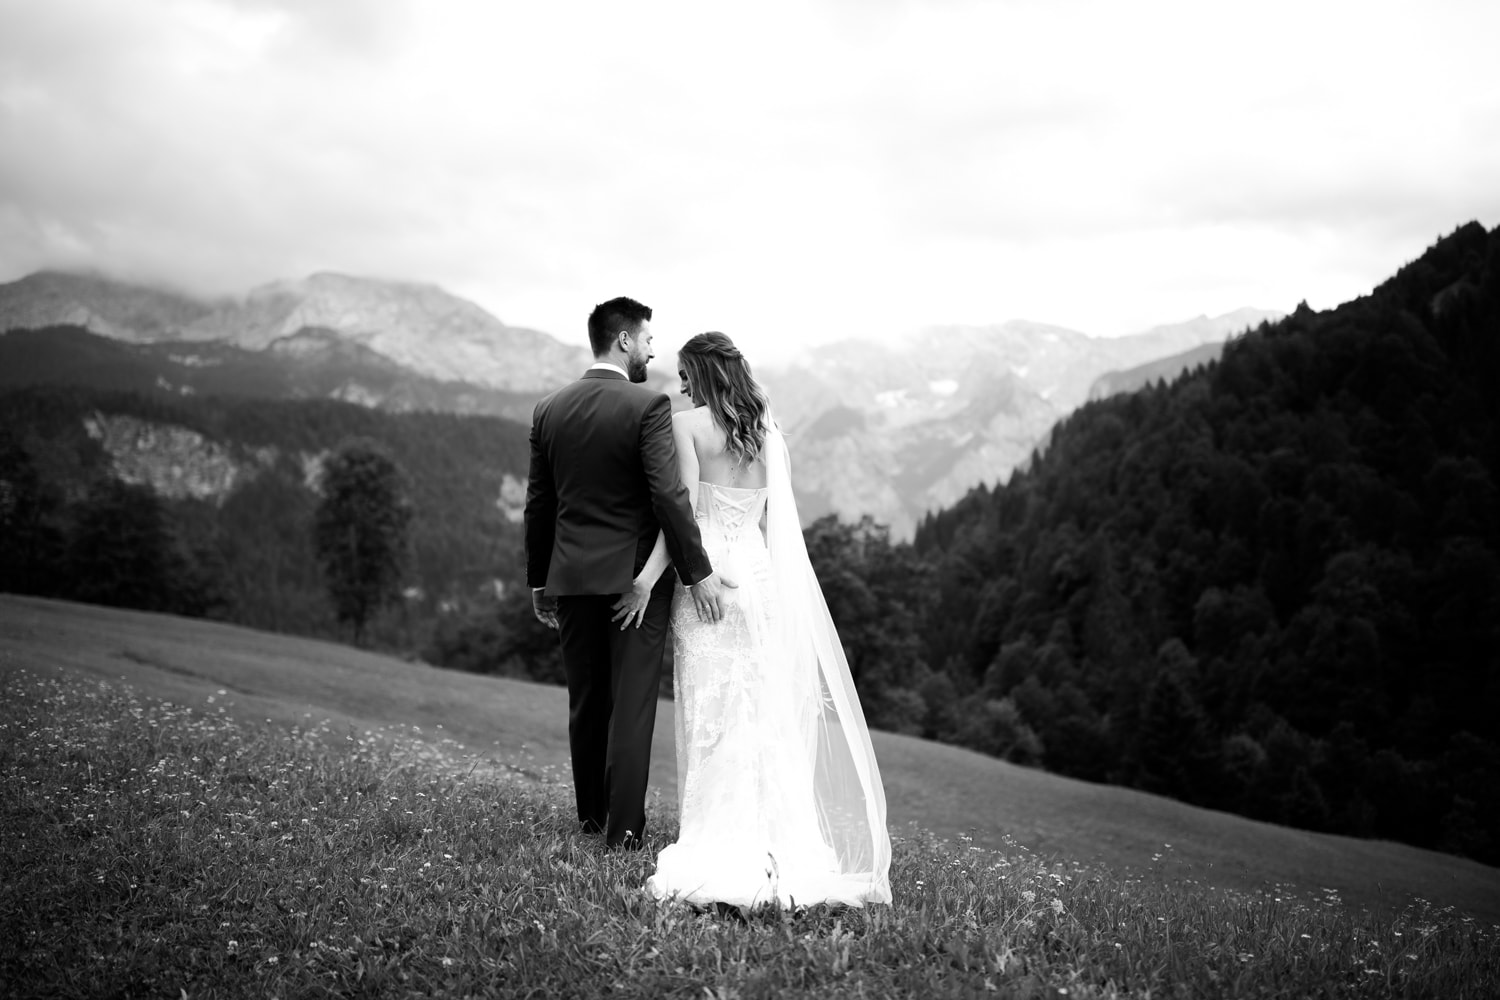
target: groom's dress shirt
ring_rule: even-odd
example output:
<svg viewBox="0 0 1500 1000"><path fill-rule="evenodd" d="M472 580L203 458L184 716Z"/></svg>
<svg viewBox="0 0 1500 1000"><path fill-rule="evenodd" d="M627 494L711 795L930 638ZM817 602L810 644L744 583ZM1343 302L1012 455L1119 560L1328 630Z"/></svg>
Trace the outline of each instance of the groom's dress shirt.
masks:
<svg viewBox="0 0 1500 1000"><path fill-rule="evenodd" d="M669 555L684 585L695 584L713 572L692 515L689 494L680 481L671 429L671 406L667 395L631 382L618 367L603 362L590 368L582 377L539 401L534 411L531 433L531 464L525 511L525 536L528 584L554 597L625 593L650 552L660 529L665 534Z"/></svg>

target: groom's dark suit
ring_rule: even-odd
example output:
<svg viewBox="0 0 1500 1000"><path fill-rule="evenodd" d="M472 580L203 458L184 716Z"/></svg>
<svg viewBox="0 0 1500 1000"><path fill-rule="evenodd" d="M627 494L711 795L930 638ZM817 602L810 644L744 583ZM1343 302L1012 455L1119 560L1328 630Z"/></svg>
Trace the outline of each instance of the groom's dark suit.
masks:
<svg viewBox="0 0 1500 1000"><path fill-rule="evenodd" d="M637 844L645 828L644 804L663 653L668 629L672 586L671 573L664 573L654 589L642 625L621 630L610 608L649 557L659 529L665 534L669 556L685 586L711 575L686 490L679 480L668 397L605 369L589 369L582 378L541 400L534 410L530 439L530 477L525 508L525 539L528 583L556 599L561 648L570 695L569 737L579 818L587 829L604 830L609 845Z"/></svg>

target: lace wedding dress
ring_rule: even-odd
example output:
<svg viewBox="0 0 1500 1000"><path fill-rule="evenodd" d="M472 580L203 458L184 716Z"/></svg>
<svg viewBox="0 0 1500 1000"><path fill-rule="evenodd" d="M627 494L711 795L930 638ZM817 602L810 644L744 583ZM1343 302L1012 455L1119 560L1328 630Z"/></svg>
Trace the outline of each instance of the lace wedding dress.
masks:
<svg viewBox="0 0 1500 1000"><path fill-rule="evenodd" d="M726 590L725 617L718 623L702 623L680 582L672 610L680 839L662 851L646 889L656 898L677 898L696 904L803 906L826 902L850 905L889 901L889 852L884 796L865 724L831 620L807 558L791 492L784 442L774 430L767 442L768 488L751 490L701 482L695 513L713 567L738 587Z"/></svg>

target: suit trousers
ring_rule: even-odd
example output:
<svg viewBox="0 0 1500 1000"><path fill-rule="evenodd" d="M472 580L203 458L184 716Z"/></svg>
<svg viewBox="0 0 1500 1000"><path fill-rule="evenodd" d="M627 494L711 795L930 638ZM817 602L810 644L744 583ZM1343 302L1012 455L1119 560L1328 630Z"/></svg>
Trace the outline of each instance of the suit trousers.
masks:
<svg viewBox="0 0 1500 1000"><path fill-rule="evenodd" d="M561 651L569 694L569 741L579 821L588 832L604 831L607 845L639 848L646 824L645 803L663 657L669 628L672 587L666 580L653 591L641 626L622 629L611 618L618 595L559 596L557 603Z"/></svg>

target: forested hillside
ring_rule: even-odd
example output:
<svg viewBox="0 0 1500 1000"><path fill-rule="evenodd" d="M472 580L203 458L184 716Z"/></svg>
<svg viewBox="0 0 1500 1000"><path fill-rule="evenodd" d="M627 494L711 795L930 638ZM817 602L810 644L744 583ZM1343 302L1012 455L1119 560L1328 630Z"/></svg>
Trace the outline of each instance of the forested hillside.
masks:
<svg viewBox="0 0 1500 1000"><path fill-rule="evenodd" d="M506 419L433 413L392 414L332 401L277 401L195 397L172 401L142 395L60 387L36 387L0 394L0 510L6 530L0 543L0 589L220 617L240 623L308 635L337 635L310 541L318 465L331 450L356 437L380 443L403 469L415 512L405 601L376 624L376 639L387 645L418 646L441 615L460 615L478 604L494 611L494 581L516 582L521 567L518 515L528 458L525 426Z"/></svg>
<svg viewBox="0 0 1500 1000"><path fill-rule="evenodd" d="M1122 783L1257 817L1322 830L1396 839L1500 862L1500 477L1500 234L1470 223L1365 297L1323 314L1306 309L1233 340L1220 360L1175 381L1085 406L1055 427L1048 450L1001 488L978 491L921 524L912 551L885 555L923 573L909 592L915 643L888 679L928 734L1080 777Z"/></svg>

